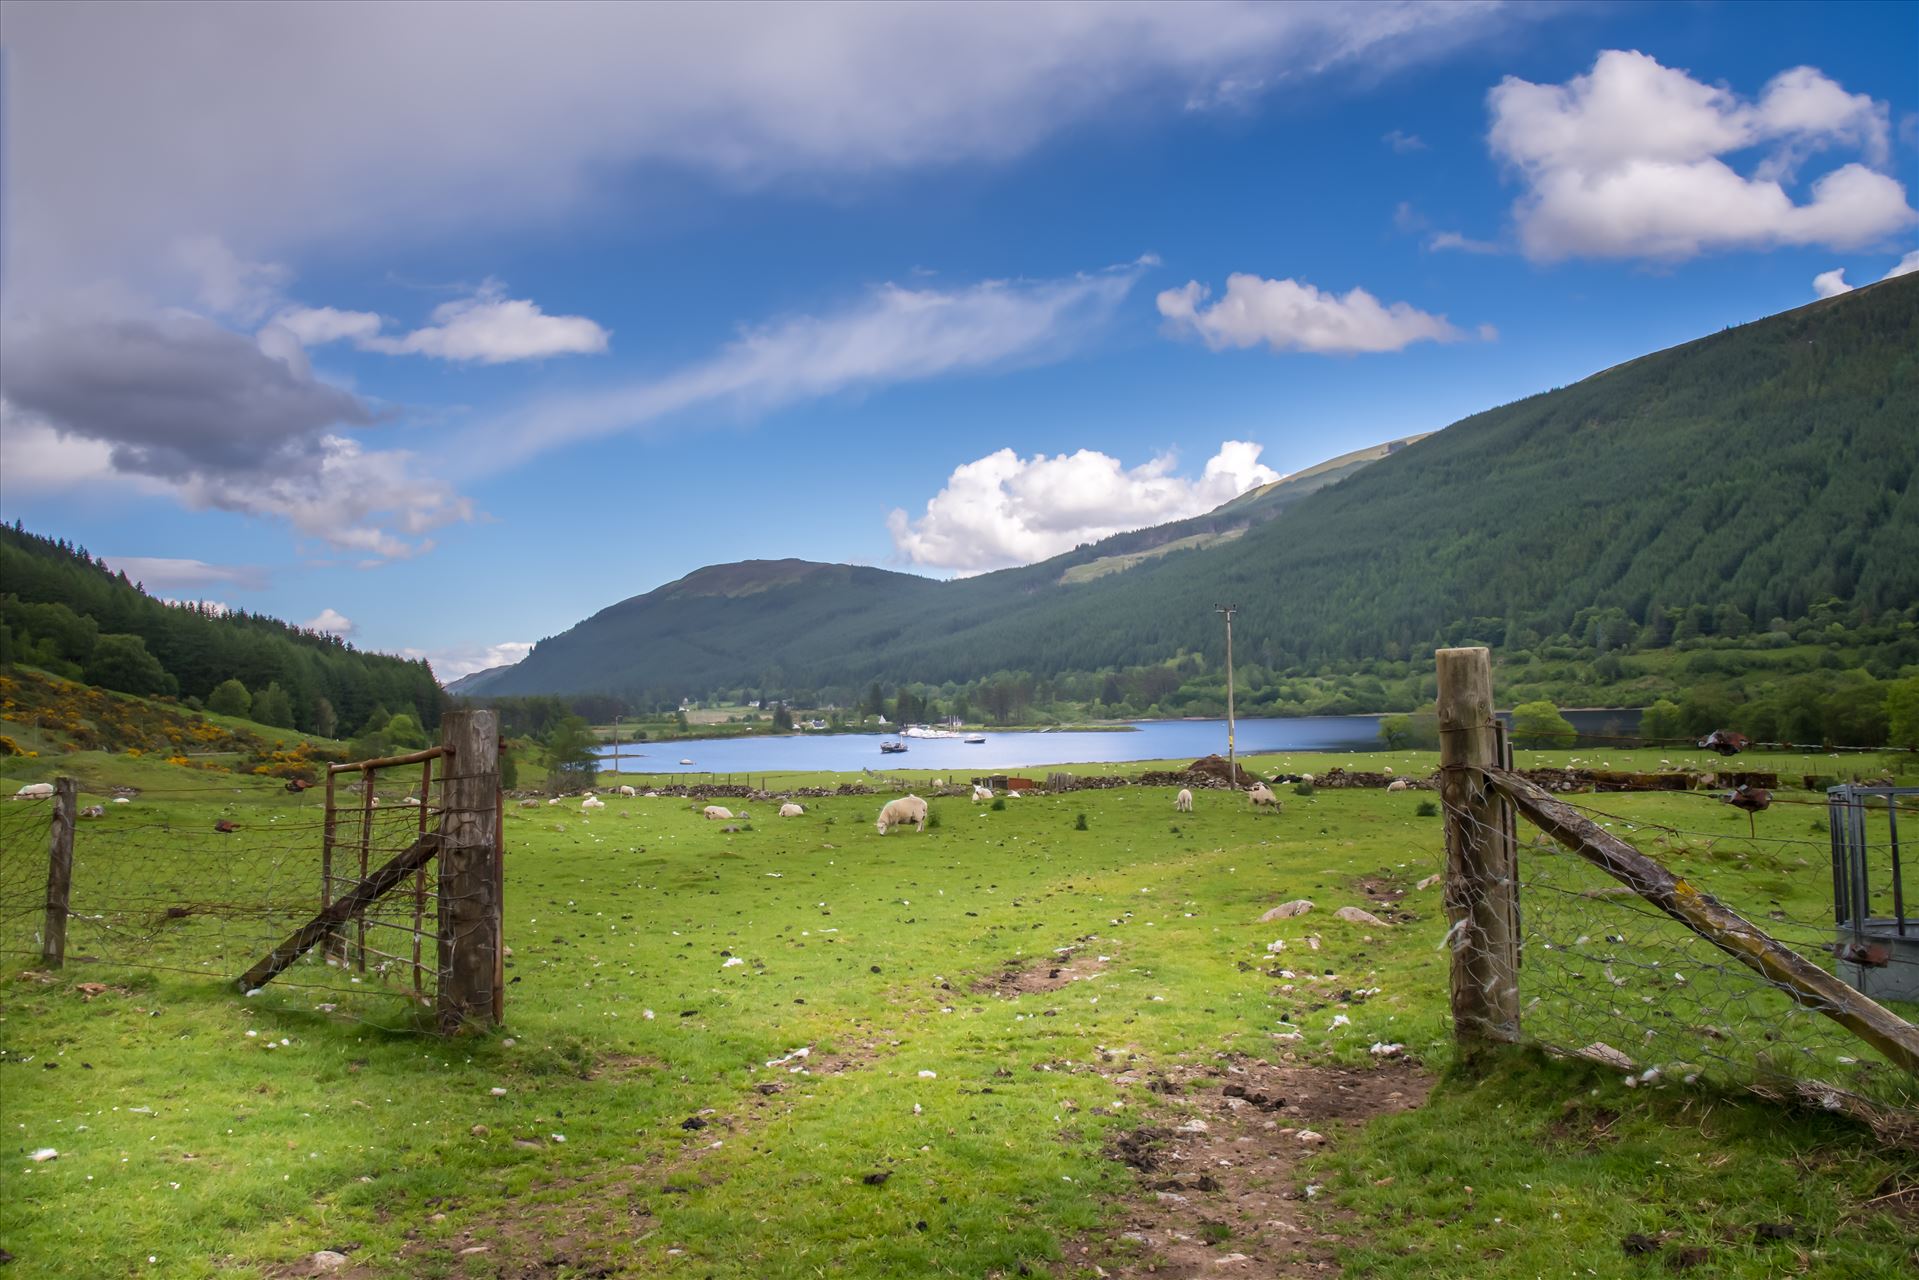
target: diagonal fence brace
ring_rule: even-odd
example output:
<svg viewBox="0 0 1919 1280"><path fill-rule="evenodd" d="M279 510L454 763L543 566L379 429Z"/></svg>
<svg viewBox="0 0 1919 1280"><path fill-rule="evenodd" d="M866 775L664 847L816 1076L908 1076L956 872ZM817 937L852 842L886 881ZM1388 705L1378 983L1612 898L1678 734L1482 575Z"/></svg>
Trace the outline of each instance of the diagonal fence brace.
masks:
<svg viewBox="0 0 1919 1280"><path fill-rule="evenodd" d="M441 850L442 838L438 833L423 833L407 848L318 913L237 980L236 985L244 992L259 988L291 967L303 954L419 871Z"/></svg>

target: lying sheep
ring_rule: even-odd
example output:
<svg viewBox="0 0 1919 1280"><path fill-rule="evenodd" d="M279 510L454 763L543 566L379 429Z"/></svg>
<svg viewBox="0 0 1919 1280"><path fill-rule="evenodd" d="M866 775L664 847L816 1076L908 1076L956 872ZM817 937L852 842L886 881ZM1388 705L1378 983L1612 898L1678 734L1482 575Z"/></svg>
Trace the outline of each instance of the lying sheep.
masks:
<svg viewBox="0 0 1919 1280"><path fill-rule="evenodd" d="M727 807L715 805L707 805L703 811L703 817L710 820L731 820L734 816Z"/></svg>
<svg viewBox="0 0 1919 1280"><path fill-rule="evenodd" d="M782 818L803 816L805 811L801 805L791 802L782 803L777 815Z"/></svg>
<svg viewBox="0 0 1919 1280"><path fill-rule="evenodd" d="M995 797L991 787L975 784L972 790L972 799L976 802L982 802L989 801Z"/></svg>
<svg viewBox="0 0 1919 1280"><path fill-rule="evenodd" d="M1263 782L1254 786L1248 793L1249 804L1254 807L1265 805L1272 806L1276 811L1280 808L1280 804L1276 796Z"/></svg>
<svg viewBox="0 0 1919 1280"><path fill-rule="evenodd" d="M42 782L28 784L20 788L15 794L14 799L40 799L50 797L54 794L55 787L49 783Z"/></svg>
<svg viewBox="0 0 1919 1280"><path fill-rule="evenodd" d="M581 809L583 813L606 808L605 803L596 796L589 795L582 800Z"/></svg>
<svg viewBox="0 0 1919 1280"><path fill-rule="evenodd" d="M878 834L885 836L890 828L913 823L918 831L923 831L928 817L928 807L925 800L915 795L908 795L891 801L882 808L877 820Z"/></svg>
<svg viewBox="0 0 1919 1280"><path fill-rule="evenodd" d="M1175 807L1178 812L1191 813L1193 809L1194 798L1190 789L1182 788L1177 794L1175 801Z"/></svg>

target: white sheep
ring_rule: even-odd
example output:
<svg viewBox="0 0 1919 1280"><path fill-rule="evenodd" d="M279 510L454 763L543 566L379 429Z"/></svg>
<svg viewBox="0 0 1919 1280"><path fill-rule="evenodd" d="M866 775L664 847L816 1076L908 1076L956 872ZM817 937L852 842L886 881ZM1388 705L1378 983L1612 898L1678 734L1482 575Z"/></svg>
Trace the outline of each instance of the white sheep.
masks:
<svg viewBox="0 0 1919 1280"><path fill-rule="evenodd" d="M411 796L407 796L400 803L406 807L421 807L421 800L417 797Z"/></svg>
<svg viewBox="0 0 1919 1280"><path fill-rule="evenodd" d="M918 831L923 831L928 817L928 808L926 800L911 794L891 801L881 810L876 823L879 835L885 836L890 828L913 823Z"/></svg>
<svg viewBox="0 0 1919 1280"><path fill-rule="evenodd" d="M582 800L581 809L583 813L606 808L605 803L596 796L588 795Z"/></svg>
<svg viewBox="0 0 1919 1280"><path fill-rule="evenodd" d="M1272 791L1263 782L1252 787L1248 793L1249 804L1253 806L1270 805L1277 811L1280 807L1280 803Z"/></svg>
<svg viewBox="0 0 1919 1280"><path fill-rule="evenodd" d="M617 794L624 798L634 798L637 794L636 789L630 785L621 785L618 789Z"/></svg>
<svg viewBox="0 0 1919 1280"><path fill-rule="evenodd" d="M1410 783L1405 779L1395 778L1388 786L1386 790L1390 792L1402 792L1410 789Z"/></svg>
<svg viewBox="0 0 1919 1280"><path fill-rule="evenodd" d="M782 803L777 815L782 818L803 816L805 811L801 805L791 802Z"/></svg>
<svg viewBox="0 0 1919 1280"><path fill-rule="evenodd" d="M1018 799L1020 794L1018 790L1009 788L1004 793L1004 798L1010 800Z"/></svg>
<svg viewBox="0 0 1919 1280"><path fill-rule="evenodd" d="M734 816L727 807L715 805L707 805L703 811L703 817L710 820L731 820Z"/></svg>
<svg viewBox="0 0 1919 1280"><path fill-rule="evenodd" d="M1309 785L1314 784L1316 780L1314 775L1310 773L1300 775L1299 781Z"/></svg>
<svg viewBox="0 0 1919 1280"><path fill-rule="evenodd" d="M41 799L51 797L54 793L55 787L49 783L41 782L28 784L20 788L15 794L14 799Z"/></svg>
<svg viewBox="0 0 1919 1280"><path fill-rule="evenodd" d="M995 797L991 787L975 784L972 790L972 799L976 802L989 801Z"/></svg>
<svg viewBox="0 0 1919 1280"><path fill-rule="evenodd" d="M1189 813L1193 811L1194 798L1190 789L1182 788L1177 794L1175 801L1175 811Z"/></svg>

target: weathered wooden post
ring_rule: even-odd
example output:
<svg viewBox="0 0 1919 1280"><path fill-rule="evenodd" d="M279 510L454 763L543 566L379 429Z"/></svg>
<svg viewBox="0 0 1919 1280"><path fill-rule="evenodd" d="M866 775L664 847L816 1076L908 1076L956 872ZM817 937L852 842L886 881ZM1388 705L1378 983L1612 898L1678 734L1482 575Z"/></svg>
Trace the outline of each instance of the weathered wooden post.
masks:
<svg viewBox="0 0 1919 1280"><path fill-rule="evenodd" d="M1501 765L1499 735L1492 694L1489 651L1484 648L1441 649L1436 653L1441 767L1441 794L1445 812L1446 866L1444 897L1452 955L1451 1000L1456 1040L1469 1052L1490 1043L1516 1041L1519 1032L1517 876L1517 854L1512 815L1504 798L1489 786L1485 770Z"/></svg>
<svg viewBox="0 0 1919 1280"><path fill-rule="evenodd" d="M46 969L61 969L64 963L69 906L74 833L76 818L76 783L71 777L58 777L54 783L53 809L50 827L48 876L41 960Z"/></svg>
<svg viewBox="0 0 1919 1280"><path fill-rule="evenodd" d="M477 1025L488 1025L495 1019L495 986L502 944L499 893L499 730L497 713L488 709L448 713L442 722L443 743L452 760L442 776L442 847L439 855L438 916L439 967L436 1022L441 1033L453 1033Z"/></svg>

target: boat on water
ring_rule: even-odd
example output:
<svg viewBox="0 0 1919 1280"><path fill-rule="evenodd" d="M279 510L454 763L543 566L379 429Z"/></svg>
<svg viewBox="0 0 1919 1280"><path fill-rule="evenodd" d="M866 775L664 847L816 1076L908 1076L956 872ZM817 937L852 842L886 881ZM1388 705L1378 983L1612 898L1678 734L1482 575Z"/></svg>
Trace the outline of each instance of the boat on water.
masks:
<svg viewBox="0 0 1919 1280"><path fill-rule="evenodd" d="M908 750L907 745L902 741L883 742L879 745L882 754L892 754L903 753Z"/></svg>
<svg viewBox="0 0 1919 1280"><path fill-rule="evenodd" d="M962 736L958 732L945 728L939 728L924 724L912 724L901 729L901 738L940 739L956 739Z"/></svg>
<svg viewBox="0 0 1919 1280"><path fill-rule="evenodd" d="M678 762L683 766L692 766L695 762L690 758L683 758Z"/></svg>
<svg viewBox="0 0 1919 1280"><path fill-rule="evenodd" d="M984 734L974 734L964 737L964 743L974 745L983 744L987 741Z"/></svg>

